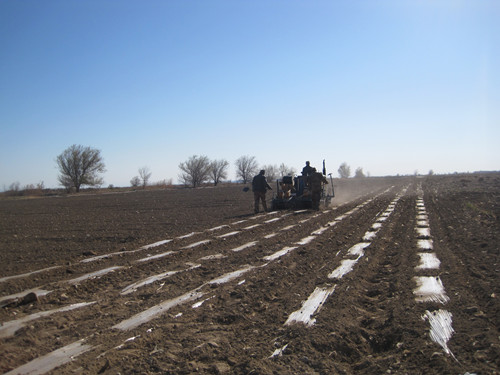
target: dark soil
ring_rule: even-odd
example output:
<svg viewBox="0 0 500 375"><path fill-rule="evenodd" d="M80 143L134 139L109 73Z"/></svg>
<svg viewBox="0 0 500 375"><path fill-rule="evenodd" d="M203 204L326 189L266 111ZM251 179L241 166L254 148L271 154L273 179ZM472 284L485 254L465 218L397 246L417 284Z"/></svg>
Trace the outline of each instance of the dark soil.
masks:
<svg viewBox="0 0 500 375"><path fill-rule="evenodd" d="M480 173L463 175L335 180L336 196L328 209L253 215L253 193L243 191L243 185L193 189L150 190L134 192L0 200L0 322L6 323L30 317L14 334L0 338L0 373L8 372L32 361L39 373L68 374L375 374L387 373L430 374L500 374L500 342L499 263L500 173ZM428 276L439 277L450 300L446 303L416 302L415 294L418 259L417 232L417 198L423 196L434 252L441 262L439 269L427 271ZM399 196L395 207L350 273L337 280L327 276L350 256L346 252L361 240L381 214ZM423 319L425 312L444 309L452 314L453 335L448 342L449 354L429 336L429 322ZM334 291L314 316L315 324L284 324L292 313L299 310L315 289L334 287ZM151 307L189 293L200 293L200 297L164 308L156 317L129 330L116 329L116 325ZM36 359L79 341L89 349L58 366L54 359L46 371ZM127 294L120 294L126 286L169 271L178 271ZM35 318L31 314L58 309L80 302L96 302L87 306ZM120 267L94 278L75 280L81 276L111 267ZM274 260L264 258L286 247L296 248ZM243 273L224 282L217 278L241 269ZM321 228L327 227L308 243L296 244ZM171 251L166 255L142 262L137 260ZM111 254L89 263L85 259ZM37 288L51 292L43 296Z"/></svg>

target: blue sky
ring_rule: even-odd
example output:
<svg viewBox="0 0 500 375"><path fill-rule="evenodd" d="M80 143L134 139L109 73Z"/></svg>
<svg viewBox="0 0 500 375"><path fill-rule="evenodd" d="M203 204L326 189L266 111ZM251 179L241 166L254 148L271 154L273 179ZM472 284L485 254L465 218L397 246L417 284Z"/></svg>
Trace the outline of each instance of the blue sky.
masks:
<svg viewBox="0 0 500 375"><path fill-rule="evenodd" d="M359 167L372 176L421 173L449 173L500 169L500 15L500 1L269 1L209 0L147 1L113 0L77 1L1 0L0 5L0 191L19 181L22 186L43 181L46 187L58 187L55 158L73 143L100 149L106 165L105 185L127 186L140 167L147 166L152 172L151 180L178 179L179 164L193 155L205 155L212 159L226 159L230 164L229 177L234 179L234 160L243 155L255 156L260 165L284 163L300 171L306 160L319 167L323 158L333 175L344 161L354 170Z"/></svg>

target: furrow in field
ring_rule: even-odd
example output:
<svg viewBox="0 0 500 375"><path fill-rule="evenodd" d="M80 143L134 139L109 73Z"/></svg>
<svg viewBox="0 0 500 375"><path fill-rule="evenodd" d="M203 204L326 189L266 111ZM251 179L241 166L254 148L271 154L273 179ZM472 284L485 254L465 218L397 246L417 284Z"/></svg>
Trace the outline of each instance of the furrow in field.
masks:
<svg viewBox="0 0 500 375"><path fill-rule="evenodd" d="M223 282L227 282L237 277L239 277L245 273L255 268L257 266L246 266L239 270L233 271L214 279L189 292L193 295L198 295L196 292L207 284L217 284ZM266 261L272 261L278 259L283 256L296 249L298 246L285 246L285 247L268 256L262 258ZM146 313L139 313L141 317L138 321L142 324L146 321L143 314L144 314L152 319L158 315L166 311L165 309L158 309L157 307L153 306L151 311L154 311L154 314ZM314 240L318 234L314 235L308 236L296 242L296 244L303 245L307 244ZM256 241L249 242L231 250L236 251L240 251L255 245ZM127 324L115 326L115 328L129 327L134 328L139 324L128 325ZM324 233L324 229L320 231L316 230L315 232L320 234ZM352 214L358 210L351 210L350 214ZM268 263L258 266L260 267L265 267ZM286 227L281 229L283 230L290 229ZM343 217L336 221L341 221L344 217ZM184 297L180 299L184 302ZM203 295L199 295L199 298ZM136 318L130 318L134 320Z"/></svg>
<svg viewBox="0 0 500 375"><path fill-rule="evenodd" d="M216 235L212 238L207 238L187 244L176 250L170 250L154 255L149 254L145 257L135 260L135 263L140 263L147 262L175 254L178 250L189 250L204 245L210 244L212 240L222 239L240 234L244 230L250 230L260 226L263 224L257 223L239 230L232 231L222 234ZM96 261L110 258L116 255L124 256L136 253L141 251L154 249L175 242L171 239L166 239L146 245L134 250L114 252L85 259L79 262L83 264L96 262ZM90 272L71 280L66 281L62 280L62 283L67 282L71 284L75 284L89 279L96 278L118 269L121 267L113 264L112 266ZM191 232L185 235L179 236L175 240L184 240L207 232L211 234L226 228L231 228L231 225L222 225L217 227L212 228L198 232ZM285 213L276 218L270 219L266 218L270 215L275 216L278 213L274 212L263 215L257 215L249 220L264 219L264 224L271 224L292 215L291 213ZM2 297L2 299L12 299L30 293L33 289L39 298L44 294L37 292L48 286L37 286L36 288L32 288L23 292L13 295ZM21 275L11 276L11 278L20 277L27 277L34 273L47 271L58 267L49 268ZM289 230L294 228L296 224L283 227L281 231ZM242 224L248 220L241 220L236 224ZM329 210L322 212L323 214L331 211ZM273 237L268 235L267 239ZM294 212L297 214L302 212Z"/></svg>
<svg viewBox="0 0 500 375"><path fill-rule="evenodd" d="M199 287L185 293L177 297L172 298L151 307L131 317L124 320L120 323L115 324L112 328L123 330L131 329L161 315L173 307L189 302L193 302L205 295L200 288L215 284L225 283L240 277L245 273L255 268L255 265L250 265L227 273L213 279L203 284ZM324 234L330 227L349 216L344 215L337 217L334 221L330 222L326 228L322 227L315 230L313 235L305 237L296 242L306 244L312 241L315 237ZM132 290L155 281L153 276L153 279L144 279L133 284L130 284L127 290ZM272 254L273 260L285 255L290 249L285 252L279 251ZM233 252L242 250L253 246L251 243L245 243L237 248ZM93 276L87 274L81 281L87 280ZM168 272L162 275L167 278L171 275ZM357 208L348 214L356 212L359 208ZM263 267L268 264L258 265L258 267ZM285 227L280 230L291 229Z"/></svg>
<svg viewBox="0 0 500 375"><path fill-rule="evenodd" d="M95 300L91 302L86 302L78 303L74 304L51 310L44 311L32 314L24 317L20 319L4 322L0 327L0 338L4 338L12 336L20 329L24 327L28 323L34 320L54 314L69 311L94 304Z"/></svg>
<svg viewBox="0 0 500 375"><path fill-rule="evenodd" d="M206 233L213 235L215 232L249 221L247 220L242 220L229 224L222 225L197 232L191 232L184 235L180 235L173 239L166 239L142 246L134 250L122 251L117 251L91 257L80 260L79 263L84 264L91 264L98 261L112 258L116 256L121 257L156 248L166 245L175 241L180 241L188 239L192 237ZM34 275L55 270L63 266L53 266L26 273L8 276L0 278L0 283L18 279L27 278ZM138 262L144 262L157 258L173 254L174 253L169 251L154 256L150 255L135 261ZM186 245L179 249L190 249L208 243L210 239L205 239ZM282 219L290 215L289 213L284 213L279 217L267 220L263 223L269 224ZM241 232L242 229L220 235L216 235L215 238L223 238L235 235ZM261 219L269 215L275 215L279 213L273 212L266 215L256 215L249 220ZM254 224L243 229L249 230L259 226L262 224ZM1 297L4 298L11 298L11 296ZM19 293L21 296L24 292Z"/></svg>
<svg viewBox="0 0 500 375"><path fill-rule="evenodd" d="M117 256L125 256L148 250L154 249L172 243L174 239L166 239L146 245L134 250L113 252L80 260L80 264L92 264L100 260L108 259ZM76 284L86 280L99 277L120 268L120 266L112 265L112 266L86 273L77 278L70 280L61 280L61 283L67 282L71 284ZM20 298L31 292L36 293L38 297L45 295L44 289L49 289L48 285L43 286L39 286L25 290L16 294L0 297L0 302ZM54 266L23 274L10 276L0 279L0 282L13 280L21 278L25 278L39 273L46 272L61 268L61 266ZM201 232L192 232L178 237L174 240L184 240L205 232L212 233L230 227L229 225L222 225L220 226L208 229ZM147 262L168 256L173 255L175 251L170 250L168 251L153 255L149 254L145 257L135 260L134 263L140 263ZM176 250L186 250L207 244L212 240L204 239L184 246ZM240 231L235 231L220 235L215 236L215 238L222 238L234 235L240 233ZM281 216L284 217L288 216L288 213Z"/></svg>
<svg viewBox="0 0 500 375"><path fill-rule="evenodd" d="M33 360L3 375L39 375L47 373L55 368L71 361L78 356L92 349L92 345L85 344L86 339L82 339L65 346Z"/></svg>
<svg viewBox="0 0 500 375"><path fill-rule="evenodd" d="M322 305L326 302L327 298L334 292L336 285L323 288L317 287L303 304L300 309L291 313L285 323L287 325L298 323L303 323L309 326L313 326L316 320L312 316L317 314ZM373 224L363 237L362 242L356 244L347 251L346 257L356 256L354 259L346 258L342 259L340 266L339 266L328 274L328 278L332 280L339 280L354 269L354 267L364 255L364 249L368 247L376 236L377 232L381 229L381 225L374 228ZM386 218L393 212L398 201L405 193L404 189L388 206L385 211L379 215ZM374 224L378 222L376 217Z"/></svg>
<svg viewBox="0 0 500 375"><path fill-rule="evenodd" d="M420 262L415 268L418 275L414 277L416 287L413 292L415 296L415 300L420 303L424 303L427 307L422 316L423 320L428 321L430 328L429 335L432 341L436 343L442 347L445 353L455 358L448 346L448 342L451 338L454 332L452 325L452 314L448 311L439 307L442 305L446 305L449 300L442 282L440 278L429 273L434 270L438 270L440 266L440 261L433 251L432 238L428 221L428 217L423 198L423 194L419 185L419 195L416 202L417 222L415 229L417 242L417 247L421 250L417 254L420 258Z"/></svg>

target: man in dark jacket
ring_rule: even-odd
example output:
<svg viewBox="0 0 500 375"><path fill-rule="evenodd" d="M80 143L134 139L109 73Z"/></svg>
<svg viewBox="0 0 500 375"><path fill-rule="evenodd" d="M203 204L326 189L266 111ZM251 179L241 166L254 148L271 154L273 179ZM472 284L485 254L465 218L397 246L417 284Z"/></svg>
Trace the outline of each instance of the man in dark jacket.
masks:
<svg viewBox="0 0 500 375"><path fill-rule="evenodd" d="M311 175L314 171L314 168L310 166L310 162L308 161L306 161L306 165L302 170L302 176L307 177Z"/></svg>
<svg viewBox="0 0 500 375"><path fill-rule="evenodd" d="M262 204L264 211L267 211L266 196L267 189L272 190L266 179L264 170L261 170L259 174L254 177L252 181L252 190L254 193L254 212L257 213L259 212L259 201L262 201Z"/></svg>

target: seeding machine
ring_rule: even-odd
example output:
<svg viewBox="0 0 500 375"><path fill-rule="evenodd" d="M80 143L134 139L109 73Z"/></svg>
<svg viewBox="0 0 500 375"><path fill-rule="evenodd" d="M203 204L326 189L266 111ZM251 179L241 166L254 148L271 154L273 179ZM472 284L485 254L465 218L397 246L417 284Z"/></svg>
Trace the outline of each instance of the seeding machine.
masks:
<svg viewBox="0 0 500 375"><path fill-rule="evenodd" d="M323 159L323 173L314 171L310 174L295 176L284 176L276 181L276 189L272 201L271 210L291 209L293 210L304 209L319 209L320 204L326 207L330 204L331 200L334 196L334 191L332 173L328 174L329 180L328 183L326 171L325 162Z"/></svg>

